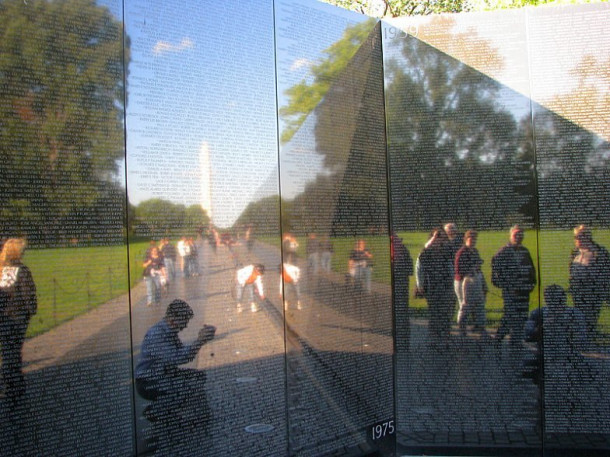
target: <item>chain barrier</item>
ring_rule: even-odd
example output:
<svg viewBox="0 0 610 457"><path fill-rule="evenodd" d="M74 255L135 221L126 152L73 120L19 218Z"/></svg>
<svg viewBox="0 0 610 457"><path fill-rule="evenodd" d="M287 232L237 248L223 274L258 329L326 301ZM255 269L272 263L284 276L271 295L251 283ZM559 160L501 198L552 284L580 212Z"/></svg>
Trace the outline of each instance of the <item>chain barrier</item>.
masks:
<svg viewBox="0 0 610 457"><path fill-rule="evenodd" d="M85 276L81 282L77 284L77 285L74 291L70 291L68 288L64 287L59 283L55 277L53 279L54 283L57 286L58 290L64 294L69 295L75 295L81 292L82 292L83 288L87 287L88 277L88 271Z"/></svg>
<svg viewBox="0 0 610 457"><path fill-rule="evenodd" d="M77 283L76 287L72 290L68 287L62 285L55 276L52 279L52 313L54 326L57 326L59 322L58 315L58 293L64 296L75 296L86 290L86 309L90 311L93 307L93 294L91 280L91 273L87 271L83 279ZM124 275L122 274L115 278L112 268L108 267L107 271L108 291L108 300L112 300L114 291L113 280L120 280Z"/></svg>
<svg viewBox="0 0 610 457"><path fill-rule="evenodd" d="M54 277L53 280L53 318L54 324L56 327L57 323L57 298L56 294L57 288L57 281Z"/></svg>
<svg viewBox="0 0 610 457"><path fill-rule="evenodd" d="M113 279L113 273L111 267L108 267L108 275L109 295L109 299L110 301L113 297L113 285L112 287Z"/></svg>

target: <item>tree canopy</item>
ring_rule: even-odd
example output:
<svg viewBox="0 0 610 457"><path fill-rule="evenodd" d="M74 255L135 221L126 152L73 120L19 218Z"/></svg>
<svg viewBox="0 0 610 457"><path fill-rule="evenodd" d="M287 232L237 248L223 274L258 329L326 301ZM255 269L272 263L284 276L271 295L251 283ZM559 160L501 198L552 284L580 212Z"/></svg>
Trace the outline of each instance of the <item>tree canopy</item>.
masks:
<svg viewBox="0 0 610 457"><path fill-rule="evenodd" d="M344 69L369 35L375 24L376 20L372 19L346 29L342 38L323 51L324 56L309 68L314 80L311 84L304 80L286 90L285 94L289 100L288 104L280 108L280 114L286 125L281 134L281 142L285 143L290 140L303 123L307 117L316 107L325 95L338 74Z"/></svg>
<svg viewBox="0 0 610 457"><path fill-rule="evenodd" d="M185 207L184 205L157 198L153 198L142 202L134 208L133 216L130 220L130 225L136 235L152 238L156 238L168 236L178 236L193 235L196 233L200 233L208 227L210 220L206 212L201 206L196 204Z"/></svg>
<svg viewBox="0 0 610 457"><path fill-rule="evenodd" d="M310 105L289 96L289 107L302 109L301 116L309 109L316 112L315 140L317 152L323 155L325 168L333 176L329 183L320 178L295 199L294 212L305 224L310 218L322 226L321 201L334 206L333 215L326 211L326 219L333 218L333 233L375 231L387 217L385 126L387 118L387 134L395 228L425 230L445 220L455 220L469 226L483 228L501 228L512 222L535 222L536 214L532 148L526 146L531 143L531 133L499 102L502 85L415 38L398 40L387 47L383 61L378 46L378 28L374 32L370 26L365 29L360 24L359 46L347 62L329 55L326 66L319 63L309 84L310 92L299 88L301 94L315 94ZM348 30L330 49L334 51L356 47ZM488 43L480 39L477 44L482 55L493 61L495 54ZM301 212L308 206L317 217L309 218ZM385 76L385 118L384 113L384 72Z"/></svg>
<svg viewBox="0 0 610 457"><path fill-rule="evenodd" d="M498 82L416 39L396 43L397 48L391 52L386 72L390 82L386 90L391 184L397 229L413 229L426 230L449 219L473 228L501 228L513 222L534 223L536 215L534 188L533 156L525 146L528 138L525 124L521 125L499 100L502 87Z"/></svg>
<svg viewBox="0 0 610 457"><path fill-rule="evenodd" d="M317 104L298 103L315 113L315 150L323 156L327 179L322 175L293 200L291 224L304 230L327 230L331 219L334 234L375 228L386 212L383 166L386 129L394 229L400 230L426 230L451 219L463 227L498 229L517 223L534 226L539 222L545 228L567 228L583 222L593 225L608 225L610 221L605 203L610 197L608 184L610 148L604 139L543 107L534 104L534 123L531 113L511 108L531 105L528 99L475 69L414 37L396 39L384 48L384 63L374 52L375 30L347 62L329 59L330 68L326 67L309 81L310 94L316 94ZM603 63L585 61L574 70L580 82L579 91L555 102L577 112L595 100L598 106L604 106L603 92L596 87L605 75ZM469 32L468 41L476 43L477 50L489 63L499 59L491 45ZM347 34L329 49L339 49L353 47ZM458 31L450 37L458 43L463 38ZM384 75L377 74L376 69L383 68ZM383 97L386 111L383 118Z"/></svg>
<svg viewBox="0 0 610 457"><path fill-rule="evenodd" d="M233 229L251 225L254 231L254 234L258 236L279 234L280 230L280 197L277 195L271 195L251 203L247 206L233 225ZM288 231L292 230L290 224L292 203L282 200L281 205L282 210L281 215L281 225L283 229Z"/></svg>
<svg viewBox="0 0 610 457"><path fill-rule="evenodd" d="M106 7L98 6L94 0L32 0L28 2L11 0L0 3L0 128L0 156L4 165L0 168L2 223L5 234L25 231L31 237L54 239L61 237L67 220L100 205L100 198L114 198L109 204L109 212L124 206L124 198L106 190L117 186L118 161L124 157L123 125L124 93L124 73L129 47L124 48L122 22L113 16Z"/></svg>
<svg viewBox="0 0 610 457"><path fill-rule="evenodd" d="M484 11L513 8L519 8L530 5L573 3L573 0L322 0L328 3L373 17L392 17L464 12L469 11ZM594 2L605 0L590 0Z"/></svg>

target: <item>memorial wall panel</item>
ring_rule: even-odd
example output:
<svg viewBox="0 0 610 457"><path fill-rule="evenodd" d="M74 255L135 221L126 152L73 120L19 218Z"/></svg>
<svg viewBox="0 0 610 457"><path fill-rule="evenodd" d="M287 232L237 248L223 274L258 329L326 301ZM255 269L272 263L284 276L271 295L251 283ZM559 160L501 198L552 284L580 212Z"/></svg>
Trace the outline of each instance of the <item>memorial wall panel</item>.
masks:
<svg viewBox="0 0 610 457"><path fill-rule="evenodd" d="M610 448L610 302L610 79L610 8L607 3L390 19L382 22L310 0L148 2L144 0L6 0L0 8L0 455L132 455L295 456L348 455L604 455Z"/></svg>
<svg viewBox="0 0 610 457"><path fill-rule="evenodd" d="M379 25L375 20L311 2L278 1L276 5L277 70L280 123L280 177L282 224L282 298L286 327L289 455L326 455L343 452L360 456L376 450L382 455L393 455L395 425L393 414L391 277L388 223L381 41Z"/></svg>
<svg viewBox="0 0 610 457"><path fill-rule="evenodd" d="M608 341L609 334L608 287L610 276L609 186L610 129L609 78L610 34L607 27L610 11L607 3L567 8L544 8L529 10L529 46L534 114L534 129L540 208L540 244L541 288L544 292L544 305L540 316L543 335L544 429L546 449L610 449L610 433Z"/></svg>
<svg viewBox="0 0 610 457"><path fill-rule="evenodd" d="M525 14L524 10L497 14L444 15L421 18L402 18L383 24L385 85L394 257L394 287L396 322L396 406L399 444L412 451L449 453L457 445L470 454L499 452L501 447L540 448L542 440L537 431L540 423L539 387L522 377L522 361L528 349L523 346L523 329L529 310L538 308L535 174L528 91Z"/></svg>
<svg viewBox="0 0 610 457"><path fill-rule="evenodd" d="M134 452L127 261L125 230L123 35L122 7L118 1L106 1L104 7L89 1L69 0L58 2L34 1L5 1L0 6L0 152L2 159L0 205L1 270L0 289L0 356L2 360L0 406L0 447L2 455L36 456L43 455L130 455Z"/></svg>
<svg viewBox="0 0 610 457"><path fill-rule="evenodd" d="M126 25L130 41L129 102L127 113L128 192L130 207L130 239L132 270L136 284L131 294L138 453L154 450L163 455L286 456L286 426L284 336L283 319L264 297L277 295L280 258L279 212L272 2L207 2L204 7L197 1L170 3L131 1L126 4Z"/></svg>

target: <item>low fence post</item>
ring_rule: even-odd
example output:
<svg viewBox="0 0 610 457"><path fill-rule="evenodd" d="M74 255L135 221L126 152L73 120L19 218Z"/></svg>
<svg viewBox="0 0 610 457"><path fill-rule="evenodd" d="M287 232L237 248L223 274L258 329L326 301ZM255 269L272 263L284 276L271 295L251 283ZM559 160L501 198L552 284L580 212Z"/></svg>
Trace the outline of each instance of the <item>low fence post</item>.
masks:
<svg viewBox="0 0 610 457"><path fill-rule="evenodd" d="M86 274L86 278L87 296L87 309L90 309L91 307L91 299L90 280L90 274L88 271Z"/></svg>
<svg viewBox="0 0 610 457"><path fill-rule="evenodd" d="M54 326L57 326L57 300L56 296L57 288L57 281L55 277L53 277L53 316Z"/></svg>
<svg viewBox="0 0 610 457"><path fill-rule="evenodd" d="M109 299L110 301L113 297L112 278L112 271L111 267L108 267L108 274L109 292Z"/></svg>

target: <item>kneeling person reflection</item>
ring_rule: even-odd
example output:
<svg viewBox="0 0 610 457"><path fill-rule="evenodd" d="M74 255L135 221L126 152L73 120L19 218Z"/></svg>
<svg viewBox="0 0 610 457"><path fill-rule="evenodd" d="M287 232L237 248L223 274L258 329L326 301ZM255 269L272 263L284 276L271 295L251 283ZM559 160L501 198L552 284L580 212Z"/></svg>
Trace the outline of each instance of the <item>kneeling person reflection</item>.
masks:
<svg viewBox="0 0 610 457"><path fill-rule="evenodd" d="M186 328L193 315L193 310L185 301L177 299L169 304L164 318L148 330L142 343L140 359L135 370L136 390L145 399L153 402L143 413L149 421L170 420L187 405L198 405L207 410L207 402L205 396L205 372L193 369L178 368L182 365L193 361L203 345L214 338L216 328L205 324L199 332L197 339L192 344L183 344L177 334ZM206 411L199 411L199 417L205 419Z"/></svg>

